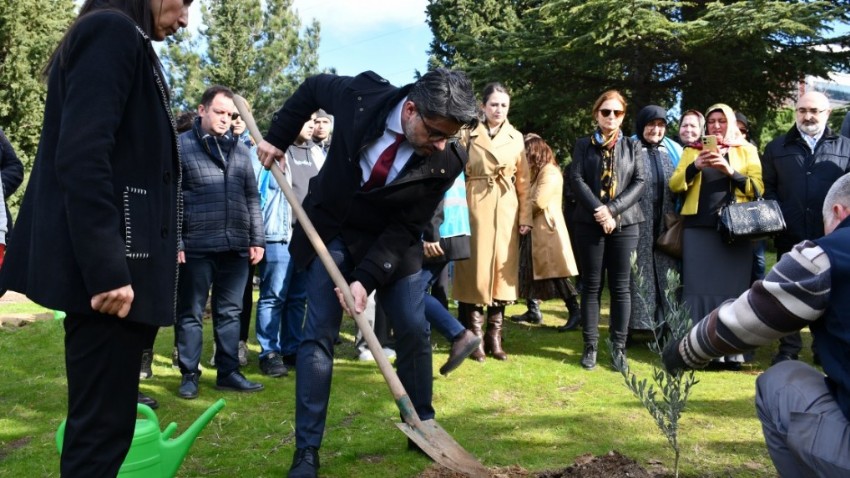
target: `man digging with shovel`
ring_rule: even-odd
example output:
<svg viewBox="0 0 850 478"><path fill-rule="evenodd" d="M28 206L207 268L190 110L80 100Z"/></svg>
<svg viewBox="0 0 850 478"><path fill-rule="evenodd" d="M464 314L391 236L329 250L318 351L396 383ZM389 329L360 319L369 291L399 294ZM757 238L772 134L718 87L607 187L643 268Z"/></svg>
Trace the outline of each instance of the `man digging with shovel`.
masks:
<svg viewBox="0 0 850 478"><path fill-rule="evenodd" d="M446 190L465 166L466 152L452 139L463 126L473 126L477 120L477 104L469 81L462 72L440 69L429 72L413 84L398 89L371 71L352 77L320 75L307 79L275 114L267 135L258 147L259 158L267 169L284 156L283 149L293 142L304 122L320 108L335 116L334 139L321 172L312 180L303 207L349 286L356 310L349 310L317 255L299 220L290 245L290 253L297 266L307 270L308 314L296 361L296 451L288 476L292 478L316 477L319 464L318 452L325 427L332 372L334 343L339 331L343 309L350 313L362 313L369 293L375 289L394 328L397 344L397 365L399 378L420 421L433 420L430 330L425 318L420 273L422 262L421 234Z"/></svg>

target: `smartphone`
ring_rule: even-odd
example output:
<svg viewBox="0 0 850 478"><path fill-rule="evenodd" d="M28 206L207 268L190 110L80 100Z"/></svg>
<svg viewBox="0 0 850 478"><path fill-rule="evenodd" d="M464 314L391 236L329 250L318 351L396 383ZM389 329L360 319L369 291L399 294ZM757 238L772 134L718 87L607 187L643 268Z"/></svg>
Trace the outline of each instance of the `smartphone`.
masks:
<svg viewBox="0 0 850 478"><path fill-rule="evenodd" d="M714 152L718 152L718 143L716 135L705 135L707 136L702 136L701 140L703 147L703 149L708 150Z"/></svg>

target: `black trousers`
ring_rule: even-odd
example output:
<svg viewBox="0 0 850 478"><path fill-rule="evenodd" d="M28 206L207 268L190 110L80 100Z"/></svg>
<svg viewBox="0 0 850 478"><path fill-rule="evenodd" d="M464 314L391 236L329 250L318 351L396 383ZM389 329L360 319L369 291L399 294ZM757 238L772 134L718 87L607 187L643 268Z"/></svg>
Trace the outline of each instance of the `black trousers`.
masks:
<svg viewBox="0 0 850 478"><path fill-rule="evenodd" d="M141 351L159 329L155 326L131 322L100 314L82 315L69 313L64 321L66 370L68 386L68 413L59 471L63 478L90 477L116 477L132 441L135 425Z"/></svg>

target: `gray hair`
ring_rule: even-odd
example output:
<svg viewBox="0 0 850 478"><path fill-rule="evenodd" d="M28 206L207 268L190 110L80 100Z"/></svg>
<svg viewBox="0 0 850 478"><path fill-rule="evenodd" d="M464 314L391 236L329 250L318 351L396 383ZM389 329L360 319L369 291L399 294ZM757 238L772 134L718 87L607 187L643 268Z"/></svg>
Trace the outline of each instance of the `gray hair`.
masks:
<svg viewBox="0 0 850 478"><path fill-rule="evenodd" d="M478 120L478 109L471 83L465 74L461 71L439 68L428 72L412 85L407 98L416 105L422 115L426 117L438 116L446 118L464 126L474 127Z"/></svg>
<svg viewBox="0 0 850 478"><path fill-rule="evenodd" d="M822 209L823 218L825 223L833 219L832 207L837 204L850 209L850 172L842 176L835 181L828 191L825 197Z"/></svg>

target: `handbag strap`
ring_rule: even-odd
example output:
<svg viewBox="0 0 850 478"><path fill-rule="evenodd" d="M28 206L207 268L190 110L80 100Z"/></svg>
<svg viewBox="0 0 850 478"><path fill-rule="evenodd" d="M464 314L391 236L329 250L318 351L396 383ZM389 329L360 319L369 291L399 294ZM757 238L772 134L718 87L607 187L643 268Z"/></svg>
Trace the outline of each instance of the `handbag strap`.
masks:
<svg viewBox="0 0 850 478"><path fill-rule="evenodd" d="M754 200L757 201L762 200L763 198L757 186L753 181L751 177L747 176L746 183L751 183L754 194ZM733 187L731 177L730 180L730 185L727 204L733 204L737 202Z"/></svg>

